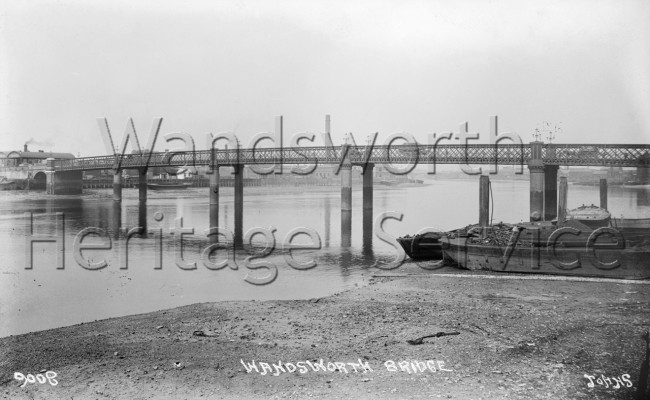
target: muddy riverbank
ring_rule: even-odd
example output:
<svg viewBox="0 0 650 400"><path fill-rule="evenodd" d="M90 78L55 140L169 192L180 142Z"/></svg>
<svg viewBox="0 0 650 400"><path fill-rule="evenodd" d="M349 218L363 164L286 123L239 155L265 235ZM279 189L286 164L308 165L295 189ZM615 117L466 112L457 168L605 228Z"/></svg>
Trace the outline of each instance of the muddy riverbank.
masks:
<svg viewBox="0 0 650 400"><path fill-rule="evenodd" d="M650 325L650 287L647 283L579 280L520 279L514 275L458 274L432 274L406 268L393 275L376 276L370 285L323 298L299 301L265 301L205 303L139 315L111 319L0 339L0 396L7 398L42 399L96 399L293 398L376 398L543 399L634 399L645 348L642 334ZM440 332L459 334L424 339L421 345L410 345L407 341ZM23 384L14 378L14 373L33 374L36 382Z"/></svg>

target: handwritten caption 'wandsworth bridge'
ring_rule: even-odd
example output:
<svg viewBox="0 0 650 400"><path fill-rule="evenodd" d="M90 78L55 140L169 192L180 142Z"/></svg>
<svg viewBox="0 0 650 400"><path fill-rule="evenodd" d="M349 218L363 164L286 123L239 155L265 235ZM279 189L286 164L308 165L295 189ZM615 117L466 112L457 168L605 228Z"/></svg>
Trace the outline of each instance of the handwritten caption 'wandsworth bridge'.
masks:
<svg viewBox="0 0 650 400"><path fill-rule="evenodd" d="M244 367L247 373L258 373L262 375L278 376L284 373L294 373L305 374L309 372L335 372L347 374L350 373L369 373L374 371L369 362L358 359L358 362L343 362L333 361L325 362L322 358L318 361L312 361L308 360L295 362L288 362L278 361L277 363L257 362L253 360L249 362L240 359L240 362ZM397 361L389 360L383 363L383 367L390 372L404 372L409 374L445 372L453 372L453 370L445 368L445 362L440 360L405 360Z"/></svg>

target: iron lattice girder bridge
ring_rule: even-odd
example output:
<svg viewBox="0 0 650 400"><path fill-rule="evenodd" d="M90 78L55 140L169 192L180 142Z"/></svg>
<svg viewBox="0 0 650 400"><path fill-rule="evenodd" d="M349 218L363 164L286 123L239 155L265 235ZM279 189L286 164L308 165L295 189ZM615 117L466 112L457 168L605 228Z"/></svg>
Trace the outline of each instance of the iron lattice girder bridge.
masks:
<svg viewBox="0 0 650 400"><path fill-rule="evenodd" d="M214 150L156 152L79 158L67 160L53 160L54 171L117 169L133 169L150 167L187 166L207 166L293 164L309 165L318 164L341 164L364 165L368 163L379 164L473 164L526 165L532 160L531 146L511 144L423 145L404 144L400 145L364 147L360 146L273 148ZM541 160L545 165L586 166L650 167L650 145L626 144L544 144L542 148Z"/></svg>

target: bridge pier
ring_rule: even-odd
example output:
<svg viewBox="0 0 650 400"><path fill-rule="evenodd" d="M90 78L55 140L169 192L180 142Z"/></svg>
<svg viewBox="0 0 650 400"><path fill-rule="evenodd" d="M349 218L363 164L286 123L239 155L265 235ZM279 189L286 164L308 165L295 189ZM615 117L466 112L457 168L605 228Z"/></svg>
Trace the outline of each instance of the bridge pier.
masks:
<svg viewBox="0 0 650 400"><path fill-rule="evenodd" d="M490 224L489 207L490 199L489 201L490 180L488 175L481 175L479 183L479 226L482 228L487 228ZM482 236L486 233L485 229L482 229Z"/></svg>
<svg viewBox="0 0 650 400"><path fill-rule="evenodd" d="M607 179L601 177L600 182L600 208L607 209L608 205L608 188Z"/></svg>
<svg viewBox="0 0 650 400"><path fill-rule="evenodd" d="M341 247L351 247L352 208L352 165L350 161L348 149L349 145L342 146L342 151L346 154L345 159L340 168L341 180Z"/></svg>
<svg viewBox="0 0 650 400"><path fill-rule="evenodd" d="M567 211L568 186L567 177L563 176L564 177L560 177L559 192L559 197L558 212L557 219L558 217L558 222L562 222L566 219Z"/></svg>
<svg viewBox="0 0 650 400"><path fill-rule="evenodd" d="M530 222L536 222L541 221L544 216L544 186L545 188L544 179L544 165L537 165L531 162L528 167L530 172Z"/></svg>
<svg viewBox="0 0 650 400"><path fill-rule="evenodd" d="M122 175L121 170L118 170L113 172L113 200L116 202L121 202L122 198Z"/></svg>
<svg viewBox="0 0 650 400"><path fill-rule="evenodd" d="M545 185L544 181L545 175L545 170L542 158L542 142L536 141L531 143L531 159L528 165L530 176L530 222L536 222L541 221L544 217L544 193Z"/></svg>
<svg viewBox="0 0 650 400"><path fill-rule="evenodd" d="M243 185L244 165L239 164L234 166L234 172L235 176L234 183L235 187L234 194L234 206L235 210L234 223L234 243L235 247L243 247Z"/></svg>
<svg viewBox="0 0 650 400"><path fill-rule="evenodd" d="M138 184L139 194L139 202L142 203L146 203L147 199L147 169L145 168L141 168L139 169L138 170L139 180Z"/></svg>
<svg viewBox="0 0 650 400"><path fill-rule="evenodd" d="M363 174L363 210L373 210L373 176L374 164L368 164Z"/></svg>
<svg viewBox="0 0 650 400"><path fill-rule="evenodd" d="M557 165L544 165L544 220L550 221L557 217L557 178L559 166Z"/></svg>
<svg viewBox="0 0 650 400"><path fill-rule="evenodd" d="M368 163L363 173L363 214L362 219L363 254L369 257L373 256L372 247L373 211L373 180L374 164Z"/></svg>
<svg viewBox="0 0 650 400"><path fill-rule="evenodd" d="M219 210L219 168L218 166L211 170L209 185L209 228L217 228L219 225L219 220L218 216ZM210 243L218 243L218 235L210 235Z"/></svg>

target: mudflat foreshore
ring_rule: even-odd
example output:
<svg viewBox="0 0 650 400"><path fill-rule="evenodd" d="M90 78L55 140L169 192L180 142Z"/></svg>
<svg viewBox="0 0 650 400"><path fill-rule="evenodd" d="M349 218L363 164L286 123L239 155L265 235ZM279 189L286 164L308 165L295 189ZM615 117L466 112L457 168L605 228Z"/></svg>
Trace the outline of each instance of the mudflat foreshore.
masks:
<svg viewBox="0 0 650 400"><path fill-rule="evenodd" d="M369 285L326 297L307 300L203 303L149 313L0 338L0 397L14 399L244 399L319 398L418 399L441 398L474 399L635 399L646 348L643 334L650 326L650 286L647 282L556 278L473 272L432 272L407 268L394 274L386 272L374 276Z"/></svg>

